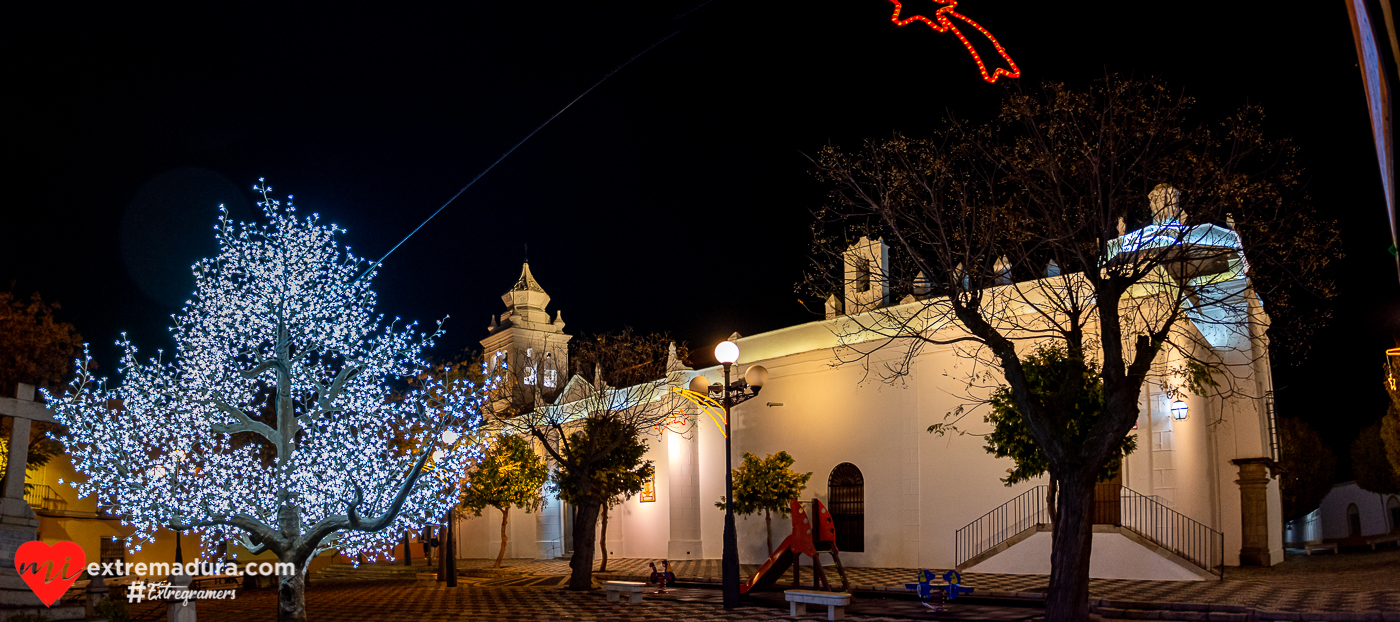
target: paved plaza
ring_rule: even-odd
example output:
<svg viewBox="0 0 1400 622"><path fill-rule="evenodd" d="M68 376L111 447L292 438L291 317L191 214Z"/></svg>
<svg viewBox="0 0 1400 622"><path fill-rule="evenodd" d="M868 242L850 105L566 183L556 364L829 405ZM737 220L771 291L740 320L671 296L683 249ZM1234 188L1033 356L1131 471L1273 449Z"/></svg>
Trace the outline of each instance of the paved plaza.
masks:
<svg viewBox="0 0 1400 622"><path fill-rule="evenodd" d="M763 595L730 612L720 607L718 590L705 586L720 581L719 560L683 561L672 565L682 586L663 599L649 594L642 604L608 603L600 592L573 593L560 587L568 571L567 561L508 560L500 571L489 570L493 560L460 560L460 587L421 586L410 580L384 580L386 571L406 577L429 568L375 564L331 579L315 580L308 589L308 616L313 620L381 622L488 620L790 620L777 592ZM1199 619L1400 620L1400 550L1306 557L1290 555L1288 562L1273 568L1228 568L1224 580L1199 582L1092 580L1091 597L1109 619L1134 616L1116 613L1121 610L1185 609L1215 607L1214 611L1238 611L1245 608L1279 615L1201 613ZM975 618L957 613L932 614L916 601L879 597L879 592L904 592L902 584L914 579L914 569L849 568L853 589L875 593L858 599L846 613L854 621L928 619L1027 620L1040 612L1026 607L980 607ZM236 600L200 602L197 618L202 622L275 620L275 590L240 590ZM1049 577L1041 575L999 575L967 573L962 584L976 588L978 596L1032 599L1043 593ZM599 579L644 580L650 570L645 559L614 559ZM135 621L163 619L162 603L133 606ZM1161 619L1191 620L1194 614L1178 612ZM814 608L802 620L825 619L824 613ZM777 586L789 587L789 577L783 577ZM810 568L804 568L804 578L811 579ZM357 574L371 580L354 580Z"/></svg>

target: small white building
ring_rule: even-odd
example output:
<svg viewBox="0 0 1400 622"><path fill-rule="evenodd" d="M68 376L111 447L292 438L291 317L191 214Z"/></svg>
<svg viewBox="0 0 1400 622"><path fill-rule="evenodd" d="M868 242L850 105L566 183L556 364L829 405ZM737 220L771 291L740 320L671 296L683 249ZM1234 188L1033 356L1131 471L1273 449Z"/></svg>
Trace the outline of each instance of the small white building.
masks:
<svg viewBox="0 0 1400 622"><path fill-rule="evenodd" d="M919 305L910 298L892 305L886 288L875 282L862 291L850 286L825 319L737 339L742 352L733 377L755 363L767 368L770 377L759 396L733 409L733 463L747 451L762 456L785 450L797 460L794 469L814 473L803 496L826 502L837 522L842 562L850 567L959 568L985 572L1048 573L1050 541L1041 481L1006 487L1000 481L1012 463L989 455L974 434L938 436L926 431L966 400L968 361L951 346L923 349L903 385L893 386L870 379L859 365L832 365L843 334L850 345L850 317L837 312ZM1194 342L1215 350L1196 354L1238 364L1231 373L1251 397L1213 398L1190 396L1174 405L1160 381L1151 381L1142 392L1137 451L1127 458L1120 480L1099 488L1107 509L1095 531L1091 575L1106 578L1202 580L1224 565L1271 565L1283 560L1283 529L1278 482L1267 471L1276 455L1271 398L1272 390L1258 302L1240 268L1242 256L1213 285L1235 295L1237 326L1222 333L1218 324L1196 330ZM724 513L714 506L724 492L725 438L708 416L685 409L690 418L688 434L665 433L648 439L656 473L651 498L634 497L611 512L606 545L611 556L680 559L720 558ZM559 371L535 377L553 382L565 371L567 337L558 318L549 322L548 299L526 265L482 345L528 366L553 360ZM570 508L553 499L534 517L514 513L507 556L553 558L571 552ZM458 555L493 558L500 545L500 514L491 509L481 518L462 521ZM767 555L762 517L738 520L741 563L758 565ZM683 388L698 374L719 381L720 368L690 370L675 362L670 381ZM865 240L852 250L888 262L882 242ZM1204 234L1239 244L1233 230L1206 225ZM786 520L773 520L775 544L791 529ZM987 427L975 413L965 426L978 433ZM962 330L951 324L936 330Z"/></svg>
<svg viewBox="0 0 1400 622"><path fill-rule="evenodd" d="M1360 488L1354 480L1334 485L1321 502L1319 508L1306 516L1288 523L1288 544L1299 546L1305 543L1336 542L1350 546L1364 544L1367 538L1400 531L1400 495L1376 493Z"/></svg>

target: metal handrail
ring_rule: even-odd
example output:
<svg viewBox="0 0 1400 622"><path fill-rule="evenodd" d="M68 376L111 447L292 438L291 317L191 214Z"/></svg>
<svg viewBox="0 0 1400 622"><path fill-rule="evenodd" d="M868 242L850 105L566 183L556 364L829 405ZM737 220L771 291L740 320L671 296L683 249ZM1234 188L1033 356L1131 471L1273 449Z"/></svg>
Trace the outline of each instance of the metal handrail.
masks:
<svg viewBox="0 0 1400 622"><path fill-rule="evenodd" d="M1129 529L1190 562L1219 576L1223 576L1224 558L1224 534L1172 509L1153 499L1123 486L1121 490L1122 511L1121 520L1122 526Z"/></svg>
<svg viewBox="0 0 1400 622"><path fill-rule="evenodd" d="M1126 528L1200 567L1223 577L1224 555L1224 534L1127 487L1121 487L1119 525ZM955 558L958 567L1030 528L1051 523L1046 502L1046 486L1035 486L957 530L955 534Z"/></svg>
<svg viewBox="0 0 1400 622"><path fill-rule="evenodd" d="M985 514L957 531L955 535L955 551L956 563L959 567L965 562L995 547L1015 535L1029 528L1050 522L1046 501L1046 485L1036 486Z"/></svg>

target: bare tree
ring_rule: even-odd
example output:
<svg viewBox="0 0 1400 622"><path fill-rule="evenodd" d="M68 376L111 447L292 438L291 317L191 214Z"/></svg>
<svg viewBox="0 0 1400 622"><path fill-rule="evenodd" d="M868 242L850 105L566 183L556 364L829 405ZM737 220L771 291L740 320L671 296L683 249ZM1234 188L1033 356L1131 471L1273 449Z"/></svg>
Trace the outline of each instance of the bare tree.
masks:
<svg viewBox="0 0 1400 622"><path fill-rule="evenodd" d="M496 426L509 433L528 434L539 441L556 468L569 474L559 486L568 488L567 497L576 501L569 589L591 590L596 527L602 506L610 492L599 480L614 467L612 453L635 442L639 436L659 434L666 430L683 404L671 389L681 383L680 371L686 354L685 345L676 346L666 334L636 335L630 328L618 333L579 338L571 343L570 360L575 369L592 374L592 381L578 374L556 392L545 393L529 385L517 384L518 389L497 402ZM530 376L529 370L515 370L510 374L519 380ZM584 433L588 421L594 422L591 433ZM690 426L679 425L677 431L686 432Z"/></svg>
<svg viewBox="0 0 1400 622"><path fill-rule="evenodd" d="M815 174L832 188L830 205L814 213L815 265L804 286L828 298L828 315L843 314L838 362L860 364L883 381L896 382L910 372L911 363L927 346L949 344L1001 376L1060 484L1059 516L1054 531L1047 619L1086 620L1093 488L1100 466L1112 458L1137 418L1142 387L1155 374L1170 392L1258 395L1265 356L1263 331L1316 325L1321 302L1333 294L1326 267L1339 255L1335 227L1310 217L1292 145L1263 137L1258 109L1246 108L1213 126L1192 126L1187 117L1192 101L1157 84L1109 77L1083 92L1052 83L1033 93L1009 88L997 117L984 125L955 121L927 140L904 137L868 141L855 153L829 145L815 160ZM1070 358L1060 390L1032 392L1022 362L1035 342L1056 341ZM1094 361L1102 364L1104 413L1086 434L1069 434L1078 380Z"/></svg>

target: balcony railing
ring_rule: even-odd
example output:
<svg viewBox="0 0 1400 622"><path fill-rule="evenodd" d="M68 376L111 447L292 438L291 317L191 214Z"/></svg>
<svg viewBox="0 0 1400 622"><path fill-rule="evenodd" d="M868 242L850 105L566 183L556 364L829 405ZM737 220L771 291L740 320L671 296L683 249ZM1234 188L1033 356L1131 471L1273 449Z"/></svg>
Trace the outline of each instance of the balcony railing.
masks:
<svg viewBox="0 0 1400 622"><path fill-rule="evenodd" d="M54 511L63 510L66 506L66 501L47 485L31 484L26 486L25 499L27 504L35 510Z"/></svg>

